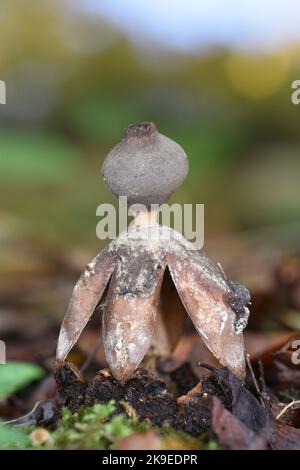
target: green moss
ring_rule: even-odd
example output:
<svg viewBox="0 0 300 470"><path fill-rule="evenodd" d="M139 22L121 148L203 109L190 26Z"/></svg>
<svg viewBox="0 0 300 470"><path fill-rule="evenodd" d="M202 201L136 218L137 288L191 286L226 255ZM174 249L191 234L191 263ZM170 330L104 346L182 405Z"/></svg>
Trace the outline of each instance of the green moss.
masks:
<svg viewBox="0 0 300 470"><path fill-rule="evenodd" d="M32 447L32 445L27 431L11 426L0 424L0 450L19 449L26 449Z"/></svg>
<svg viewBox="0 0 300 470"><path fill-rule="evenodd" d="M61 421L59 423L57 428L52 434L53 443L56 448L65 449L111 449L117 439L128 436L133 433L142 430L143 426L136 421L121 414L117 415L113 415L115 408L112 401L105 405L97 404L90 408L82 409L72 415L69 410L64 409Z"/></svg>
<svg viewBox="0 0 300 470"><path fill-rule="evenodd" d="M62 416L54 431L48 431L48 437L43 444L34 439L32 432L35 428L21 429L6 425L0 426L0 449L19 449L23 448L30 449L61 449L72 450L85 449L106 450L113 449L118 440L136 433L142 434L151 429L150 425L144 422L139 422L135 417L131 418L123 414L116 415L114 402L112 401L105 405L97 404L89 408L83 408L73 414L65 407L62 412ZM208 440L206 436L194 438L181 431L170 428L154 429L162 437L162 449L171 450L214 450L218 448L217 444Z"/></svg>

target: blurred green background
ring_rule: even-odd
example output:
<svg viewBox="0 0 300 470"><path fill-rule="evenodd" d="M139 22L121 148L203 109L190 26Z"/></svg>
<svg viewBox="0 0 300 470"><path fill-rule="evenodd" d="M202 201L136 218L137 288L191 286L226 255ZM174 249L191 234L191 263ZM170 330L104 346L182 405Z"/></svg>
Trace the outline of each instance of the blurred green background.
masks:
<svg viewBox="0 0 300 470"><path fill-rule="evenodd" d="M299 184L300 166L300 108L291 103L291 83L300 76L300 47L297 41L281 41L274 47L240 48L235 44L214 41L214 35L201 47L197 42L190 47L179 47L142 33L134 18L126 29L91 6L85 10L79 2L19 0L9 0L0 4L0 78L7 84L7 105L0 105L0 268L2 302L11 302L12 295L22 296L32 281L31 296L39 296L42 277L71 265L76 274L85 262L105 245L96 238L96 207L103 202L118 203L102 182L99 169L107 153L121 138L125 126L136 121L153 120L160 131L175 140L185 149L190 161L190 172L186 181L173 197L171 201L204 203L206 246L213 258L221 260L229 270L238 272L244 254L250 254L244 264L251 263L258 252L269 253L270 247L281 254L298 251L300 228L299 218L300 196ZM59 307L51 308L51 302L59 290L58 284L47 284L47 309L61 318L71 288L59 298ZM179 42L184 33L174 24L174 35ZM253 271L257 281L261 273L259 269ZM163 28L164 18L160 20L158 11L157 22ZM229 6L224 24L232 13ZM248 273L236 277L247 279ZM197 19L201 28L201 13Z"/></svg>

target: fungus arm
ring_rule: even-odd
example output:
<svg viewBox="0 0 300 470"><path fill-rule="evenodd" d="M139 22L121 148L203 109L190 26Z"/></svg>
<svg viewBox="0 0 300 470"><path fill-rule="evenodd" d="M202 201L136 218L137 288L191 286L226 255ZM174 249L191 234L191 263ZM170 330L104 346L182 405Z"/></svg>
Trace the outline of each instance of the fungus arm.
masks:
<svg viewBox="0 0 300 470"><path fill-rule="evenodd" d="M86 267L74 288L72 296L70 300L66 314L61 327L58 342L56 356L58 360L64 360L69 352L77 341L80 335L93 313L102 296L115 267L115 257L107 248L96 256Z"/></svg>
<svg viewBox="0 0 300 470"><path fill-rule="evenodd" d="M245 366L244 343L241 328L236 328L236 313L233 309L231 303L232 293L231 286L217 266L213 265L207 257L197 250L182 250L179 246L178 253L172 252L166 254L166 260L173 280L181 299L199 334L207 346L219 361L241 379L245 378Z"/></svg>

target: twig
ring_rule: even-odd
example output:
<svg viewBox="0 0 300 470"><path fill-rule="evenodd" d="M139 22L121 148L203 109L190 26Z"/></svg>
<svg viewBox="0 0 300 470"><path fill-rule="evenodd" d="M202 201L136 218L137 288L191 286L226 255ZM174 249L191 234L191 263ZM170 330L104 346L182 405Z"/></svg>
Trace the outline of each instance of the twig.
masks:
<svg viewBox="0 0 300 470"><path fill-rule="evenodd" d="M293 401L286 405L279 413L276 417L276 421L277 420L291 407L295 405L300 405L300 400L293 400Z"/></svg>
<svg viewBox="0 0 300 470"><path fill-rule="evenodd" d="M219 262L217 262L217 264L219 268L223 275L224 275L225 279L227 279L227 276L225 272L221 263Z"/></svg>
<svg viewBox="0 0 300 470"><path fill-rule="evenodd" d="M246 362L249 369L254 386L260 399L262 405L265 409L265 403L262 397L261 391L256 378L251 364L250 357L249 353L246 353Z"/></svg>
<svg viewBox="0 0 300 470"><path fill-rule="evenodd" d="M261 358L261 354L257 354L257 358L259 370L260 375L259 379L262 387L262 392L265 393L266 393L266 386L264 370L264 366Z"/></svg>

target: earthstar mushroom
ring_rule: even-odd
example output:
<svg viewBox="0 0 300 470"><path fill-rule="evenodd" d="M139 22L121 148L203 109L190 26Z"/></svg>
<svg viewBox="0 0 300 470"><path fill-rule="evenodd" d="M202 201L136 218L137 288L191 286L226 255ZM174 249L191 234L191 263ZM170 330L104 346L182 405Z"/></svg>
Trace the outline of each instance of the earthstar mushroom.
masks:
<svg viewBox="0 0 300 470"><path fill-rule="evenodd" d="M57 359L63 361L76 342L108 286L104 309L102 334L106 358L113 375L122 385L130 378L141 362L149 349L152 341L158 312L164 315L159 303L164 275L169 273L184 307L204 342L218 360L240 378L244 380L245 372L244 344L242 331L246 327L249 313L248 306L250 295L247 289L239 284L227 279L223 271L200 250L196 250L193 244L171 228L159 225L150 205L164 203L184 180L188 172L188 160L182 148L175 142L159 133L153 123L146 122L129 126L125 131L125 137L106 157L102 169L104 180L113 193L119 196L126 196L129 204L144 204L145 211L137 214L133 223L89 263L75 286L60 332L57 349ZM170 329L174 347L179 339Z"/></svg>

